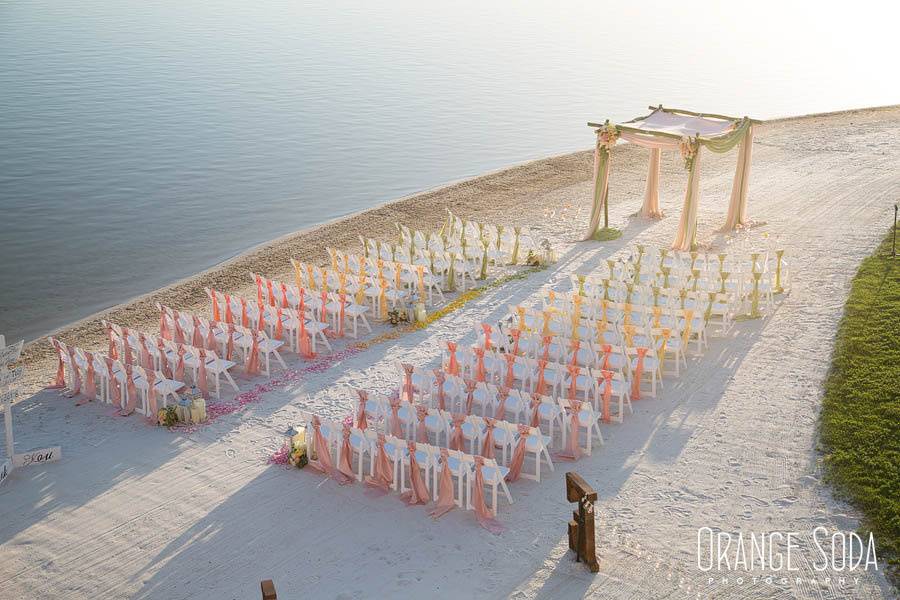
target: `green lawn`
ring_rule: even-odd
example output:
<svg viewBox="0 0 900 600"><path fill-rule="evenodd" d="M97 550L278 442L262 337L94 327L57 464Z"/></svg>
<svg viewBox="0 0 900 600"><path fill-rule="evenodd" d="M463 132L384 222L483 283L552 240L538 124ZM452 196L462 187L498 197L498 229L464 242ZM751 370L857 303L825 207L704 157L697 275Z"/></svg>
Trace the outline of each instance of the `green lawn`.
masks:
<svg viewBox="0 0 900 600"><path fill-rule="evenodd" d="M864 529L874 533L880 568L888 561L896 583L900 563L900 258L890 258L891 238L890 233L875 253L863 262L852 283L852 287L839 328L830 372L826 382L821 421L821 435L829 483L865 513Z"/></svg>

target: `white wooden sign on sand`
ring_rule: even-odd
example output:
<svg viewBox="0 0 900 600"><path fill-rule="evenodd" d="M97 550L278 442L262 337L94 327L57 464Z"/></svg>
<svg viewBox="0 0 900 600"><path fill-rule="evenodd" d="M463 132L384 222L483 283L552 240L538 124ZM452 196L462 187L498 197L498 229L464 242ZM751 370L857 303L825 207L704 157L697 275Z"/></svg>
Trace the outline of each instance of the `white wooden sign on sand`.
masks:
<svg viewBox="0 0 900 600"><path fill-rule="evenodd" d="M13 463L14 467L19 468L39 464L58 461L61 457L61 447L57 446L30 451L25 453L15 454L13 458Z"/></svg>
<svg viewBox="0 0 900 600"><path fill-rule="evenodd" d="M18 343L0 348L0 365L7 365L15 361L20 357L23 346L23 342L21 339Z"/></svg>

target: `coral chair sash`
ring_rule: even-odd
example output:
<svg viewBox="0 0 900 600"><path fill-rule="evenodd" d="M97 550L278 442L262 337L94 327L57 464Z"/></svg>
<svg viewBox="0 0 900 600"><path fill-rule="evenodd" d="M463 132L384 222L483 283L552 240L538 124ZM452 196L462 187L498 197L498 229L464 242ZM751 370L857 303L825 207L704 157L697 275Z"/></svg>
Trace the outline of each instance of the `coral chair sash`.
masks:
<svg viewBox="0 0 900 600"><path fill-rule="evenodd" d="M602 378L598 382L602 383L603 386L601 410L601 417L604 422L608 423L611 421L610 408L610 404L612 392L612 380L614 373L608 370L601 370Z"/></svg>
<svg viewBox="0 0 900 600"><path fill-rule="evenodd" d="M541 359L538 363L538 379L535 386L535 394L539 396L545 395L546 384L545 377L545 373L548 362L547 359Z"/></svg>
<svg viewBox="0 0 900 600"><path fill-rule="evenodd" d="M466 394L465 411L466 415L471 415L474 403L474 392L477 387L478 382L473 380L466 380L465 383L466 389Z"/></svg>
<svg viewBox="0 0 900 600"><path fill-rule="evenodd" d="M531 431L531 427L524 425L518 425L518 431L519 435L517 443L512 455L509 466L509 471L505 479L508 482L514 482L519 479L524 462L527 439Z"/></svg>
<svg viewBox="0 0 900 600"><path fill-rule="evenodd" d="M485 349L476 347L472 349L476 357L476 362L475 377L476 381L483 382L486 380L486 373L484 359Z"/></svg>
<svg viewBox="0 0 900 600"><path fill-rule="evenodd" d="M530 427L540 427L540 416L541 396L535 395L531 400L531 414Z"/></svg>
<svg viewBox="0 0 900 600"><path fill-rule="evenodd" d="M393 482L393 471L391 462L385 451L385 435L379 432L376 443L376 451L373 474L365 479L366 484L377 489L379 489L386 493L389 492Z"/></svg>
<svg viewBox="0 0 900 600"><path fill-rule="evenodd" d="M226 360L232 360L234 355L234 338L236 330L233 323L229 323L227 329L227 334L228 338L226 342Z"/></svg>
<svg viewBox="0 0 900 600"><path fill-rule="evenodd" d="M492 348L491 336L492 330L492 325L485 323L480 324L484 334L484 349L490 351Z"/></svg>
<svg viewBox="0 0 900 600"><path fill-rule="evenodd" d="M570 365L567 367L570 377L570 384L568 392L569 398L576 398L578 391L578 378L581 371L581 367L577 365Z"/></svg>
<svg viewBox="0 0 900 600"><path fill-rule="evenodd" d="M507 367L504 385L509 388L513 387L515 380L514 366L517 358L515 354L511 354L507 353L504 357L507 363Z"/></svg>
<svg viewBox="0 0 900 600"><path fill-rule="evenodd" d="M521 333L521 329L512 329L508 335L513 338L513 343L512 354L518 357L519 353L519 349Z"/></svg>
<svg viewBox="0 0 900 600"><path fill-rule="evenodd" d="M558 453L557 457L564 460L578 460L581 454L579 438L579 432L580 428L579 421L579 413L581 409L581 401L574 399L569 399L570 409L570 429L569 436L567 440L567 448L563 451Z"/></svg>
<svg viewBox="0 0 900 600"><path fill-rule="evenodd" d="M207 332L206 341L206 349L214 352L218 352L218 343L215 334L215 325L219 322L210 322Z"/></svg>
<svg viewBox="0 0 900 600"><path fill-rule="evenodd" d="M415 391L412 379L414 368L412 364L403 363L401 366L404 372L404 376L403 395L408 402L413 403L414 401L414 393Z"/></svg>
<svg viewBox="0 0 900 600"><path fill-rule="evenodd" d="M113 359L108 356L105 359L109 375L109 391L111 396L112 404L115 406L121 406L121 395L118 378L115 375L113 369Z"/></svg>
<svg viewBox="0 0 900 600"><path fill-rule="evenodd" d="M55 374L54 381L48 386L48 389L62 389L66 387L65 376L65 370L62 347L58 340L53 339L52 343L57 352L58 360L56 375Z"/></svg>
<svg viewBox="0 0 900 600"><path fill-rule="evenodd" d="M321 422L318 416L314 415L312 420L313 430L313 439L316 451L317 459L309 461L309 466L324 473L342 485L349 483L353 480L334 467L332 461L330 446L321 431Z"/></svg>
<svg viewBox="0 0 900 600"><path fill-rule="evenodd" d="M491 418L484 418L486 430L486 432L482 443L481 456L485 458L492 459L494 458L494 430L497 422Z"/></svg>
<svg viewBox="0 0 900 600"><path fill-rule="evenodd" d="M232 307L231 299L230 295L224 295L225 301L225 319L226 323L230 324L234 324L234 317Z"/></svg>
<svg viewBox="0 0 900 600"><path fill-rule="evenodd" d="M93 401L97 396L96 386L94 360L94 354L85 351L85 357L87 365L86 368L86 372L84 384L84 393L88 400Z"/></svg>
<svg viewBox="0 0 900 600"><path fill-rule="evenodd" d="M649 348L641 347L636 349L638 358L635 369L632 385L631 396L633 400L640 400L640 389L644 366L644 360Z"/></svg>
<svg viewBox="0 0 900 600"><path fill-rule="evenodd" d="M458 361L456 355L457 344L453 342L448 342L446 343L449 354L449 361L448 365L447 372L452 375L459 375L459 366Z"/></svg>
<svg viewBox="0 0 900 600"><path fill-rule="evenodd" d="M137 401L137 392L133 376L133 367L130 363L125 365L127 400L125 409L120 413L123 417L133 413L135 409Z"/></svg>
<svg viewBox="0 0 900 600"><path fill-rule="evenodd" d="M241 307L241 326L247 328L245 327L249 327L249 319L247 307L247 303L246 299L242 298L240 299Z"/></svg>
<svg viewBox="0 0 900 600"><path fill-rule="evenodd" d="M75 349L73 346L69 346L68 351L70 363L70 370L72 374L72 383L70 387L73 396L80 394L82 382L78 367L77 366L75 358Z"/></svg>
<svg viewBox="0 0 900 600"><path fill-rule="evenodd" d="M185 337L183 329L180 322L180 317L178 311L173 309L172 311L174 328L175 330L174 337L174 341L179 344L183 344L185 341ZM122 333L125 333L124 328ZM127 334L125 336L127 339Z"/></svg>
<svg viewBox="0 0 900 600"><path fill-rule="evenodd" d="M446 392L444 388L445 378L444 372L440 369L436 369L433 371L435 378L435 386L437 387L438 401L438 408L442 411L446 410Z"/></svg>
<svg viewBox="0 0 900 600"><path fill-rule="evenodd" d="M484 458L480 456L474 456L475 468L475 480L473 486L473 496L472 501L476 519L480 525L492 533L496 535L500 534L503 529L502 525L493 517L492 513L487 507L484 496L484 477L483 472L484 462Z"/></svg>
<svg viewBox="0 0 900 600"><path fill-rule="evenodd" d="M461 451L464 450L464 437L462 429L462 425L466 419L466 415L457 413L452 413L452 428L449 443L449 449Z"/></svg>
<svg viewBox="0 0 900 600"><path fill-rule="evenodd" d="M166 351L166 346L160 338L157 342L157 347L160 358L160 369L165 377L172 380L174 378Z"/></svg>
<svg viewBox="0 0 900 600"><path fill-rule="evenodd" d="M276 321L275 337L280 340L284 340L283 323L283 308L279 306L276 309Z"/></svg>
<svg viewBox="0 0 900 600"><path fill-rule="evenodd" d="M192 340L191 345L197 348L203 347L203 339L199 317L195 315L192 319L193 325Z"/></svg>
<svg viewBox="0 0 900 600"><path fill-rule="evenodd" d="M259 333L255 330L251 330L252 344L246 362L245 369L245 373L252 376L260 374L259 345Z"/></svg>
<svg viewBox="0 0 900 600"><path fill-rule="evenodd" d="M416 431L416 441L419 443L428 443L427 429L425 421L428 414L428 407L422 404L418 404L416 407L417 424Z"/></svg>
<svg viewBox="0 0 900 600"><path fill-rule="evenodd" d="M368 428L366 412L366 404L368 400L368 393L364 390L357 390L358 398L357 422L356 426L359 430L364 431Z"/></svg>
<svg viewBox="0 0 900 600"><path fill-rule="evenodd" d="M148 420L154 424L158 422L158 417L157 413L158 409L156 389L156 372L152 370L146 371L148 387L148 405L149 411Z"/></svg>
<svg viewBox="0 0 900 600"><path fill-rule="evenodd" d="M185 369L184 356L186 352L184 345L179 345L177 353L177 359L176 366L174 374L174 378L178 381L183 382L185 381Z"/></svg>
<svg viewBox="0 0 900 600"><path fill-rule="evenodd" d="M122 337L121 335L123 346L124 362L127 366L133 364L133 359L132 352L129 339L129 330L123 327L122 330Z"/></svg>
<svg viewBox="0 0 900 600"><path fill-rule="evenodd" d="M342 441L339 456L338 471L349 479L348 483L355 480L356 476L352 468L352 448L350 443L351 429L348 425L344 424L342 431Z"/></svg>
<svg viewBox="0 0 900 600"><path fill-rule="evenodd" d="M509 387L503 386L498 392L498 404L495 411L494 418L501 421L505 419L506 407L506 403L510 393Z"/></svg>
<svg viewBox="0 0 900 600"><path fill-rule="evenodd" d="M213 321L220 321L221 319L220 309L218 301L218 296L215 290L211 290L211 294L213 317Z"/></svg>
<svg viewBox="0 0 900 600"><path fill-rule="evenodd" d="M197 380L198 387L204 398L209 398L206 364L206 350L200 347L199 352L199 361Z"/></svg>
<svg viewBox="0 0 900 600"><path fill-rule="evenodd" d="M416 457L416 442L408 440L407 445L409 455L410 475L410 485L411 489L401 495L401 499L409 505L427 504L429 500L429 492L423 480Z"/></svg>
<svg viewBox="0 0 900 600"><path fill-rule="evenodd" d="M391 433L394 437L401 438L403 437L400 419L399 416L399 409L401 402L400 398L392 398L390 401L390 421Z"/></svg>
<svg viewBox="0 0 900 600"><path fill-rule="evenodd" d="M160 320L159 325L160 337L161 337L167 340L172 340L172 334L168 326L168 322L166 314L166 309L162 308L160 311ZM108 331L111 335L111 327L108 326Z"/></svg>
<svg viewBox="0 0 900 600"><path fill-rule="evenodd" d="M456 507L454 497L452 475L449 465L449 453L445 447L440 449L442 467L438 487L438 498L434 508L430 514L431 518L437 519L451 510Z"/></svg>

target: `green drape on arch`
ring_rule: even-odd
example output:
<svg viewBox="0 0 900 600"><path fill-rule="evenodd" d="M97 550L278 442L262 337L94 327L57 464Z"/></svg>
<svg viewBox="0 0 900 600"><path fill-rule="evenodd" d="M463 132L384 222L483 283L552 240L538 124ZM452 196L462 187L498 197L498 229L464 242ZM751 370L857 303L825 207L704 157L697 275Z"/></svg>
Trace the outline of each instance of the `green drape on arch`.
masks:
<svg viewBox="0 0 900 600"><path fill-rule="evenodd" d="M605 145L600 143L599 138L595 148L594 161L594 189L593 200L588 229L585 233L583 240L591 240L599 228L601 217L604 213L604 208L608 201L609 163L610 155L609 148ZM608 222L604 219L604 227L608 227Z"/></svg>

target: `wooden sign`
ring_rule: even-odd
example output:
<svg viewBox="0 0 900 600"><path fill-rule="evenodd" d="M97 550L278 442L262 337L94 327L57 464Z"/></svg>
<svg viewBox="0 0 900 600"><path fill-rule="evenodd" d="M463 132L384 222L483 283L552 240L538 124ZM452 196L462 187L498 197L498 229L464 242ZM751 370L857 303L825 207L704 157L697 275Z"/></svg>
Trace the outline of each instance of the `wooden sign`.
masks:
<svg viewBox="0 0 900 600"><path fill-rule="evenodd" d="M18 382L23 378L24 372L24 368L20 366L9 370L0 368L0 387L14 384Z"/></svg>
<svg viewBox="0 0 900 600"><path fill-rule="evenodd" d="M20 357L23 346L23 341L20 340L18 343L0 348L0 365L7 365L15 361Z"/></svg>
<svg viewBox="0 0 900 600"><path fill-rule="evenodd" d="M14 455L13 460L13 465L17 468L38 464L53 462L60 460L61 456L61 447L55 447L45 448L24 453Z"/></svg>
<svg viewBox="0 0 900 600"><path fill-rule="evenodd" d="M273 581L271 580L263 580L260 585L261 585L262 600L277 600L277 596Z"/></svg>
<svg viewBox="0 0 900 600"><path fill-rule="evenodd" d="M0 485L2 485L8 477L12 471L12 464L9 459L5 459L0 465Z"/></svg>
<svg viewBox="0 0 900 600"><path fill-rule="evenodd" d="M597 499L597 493L584 480L581 476L574 472L566 472L566 494L568 502L578 502L578 510L573 512L573 518L568 524L568 532L569 546L576 554L576 561L586 563L591 571L595 573L599 571L599 565L596 557L595 538L595 522L594 503Z"/></svg>

